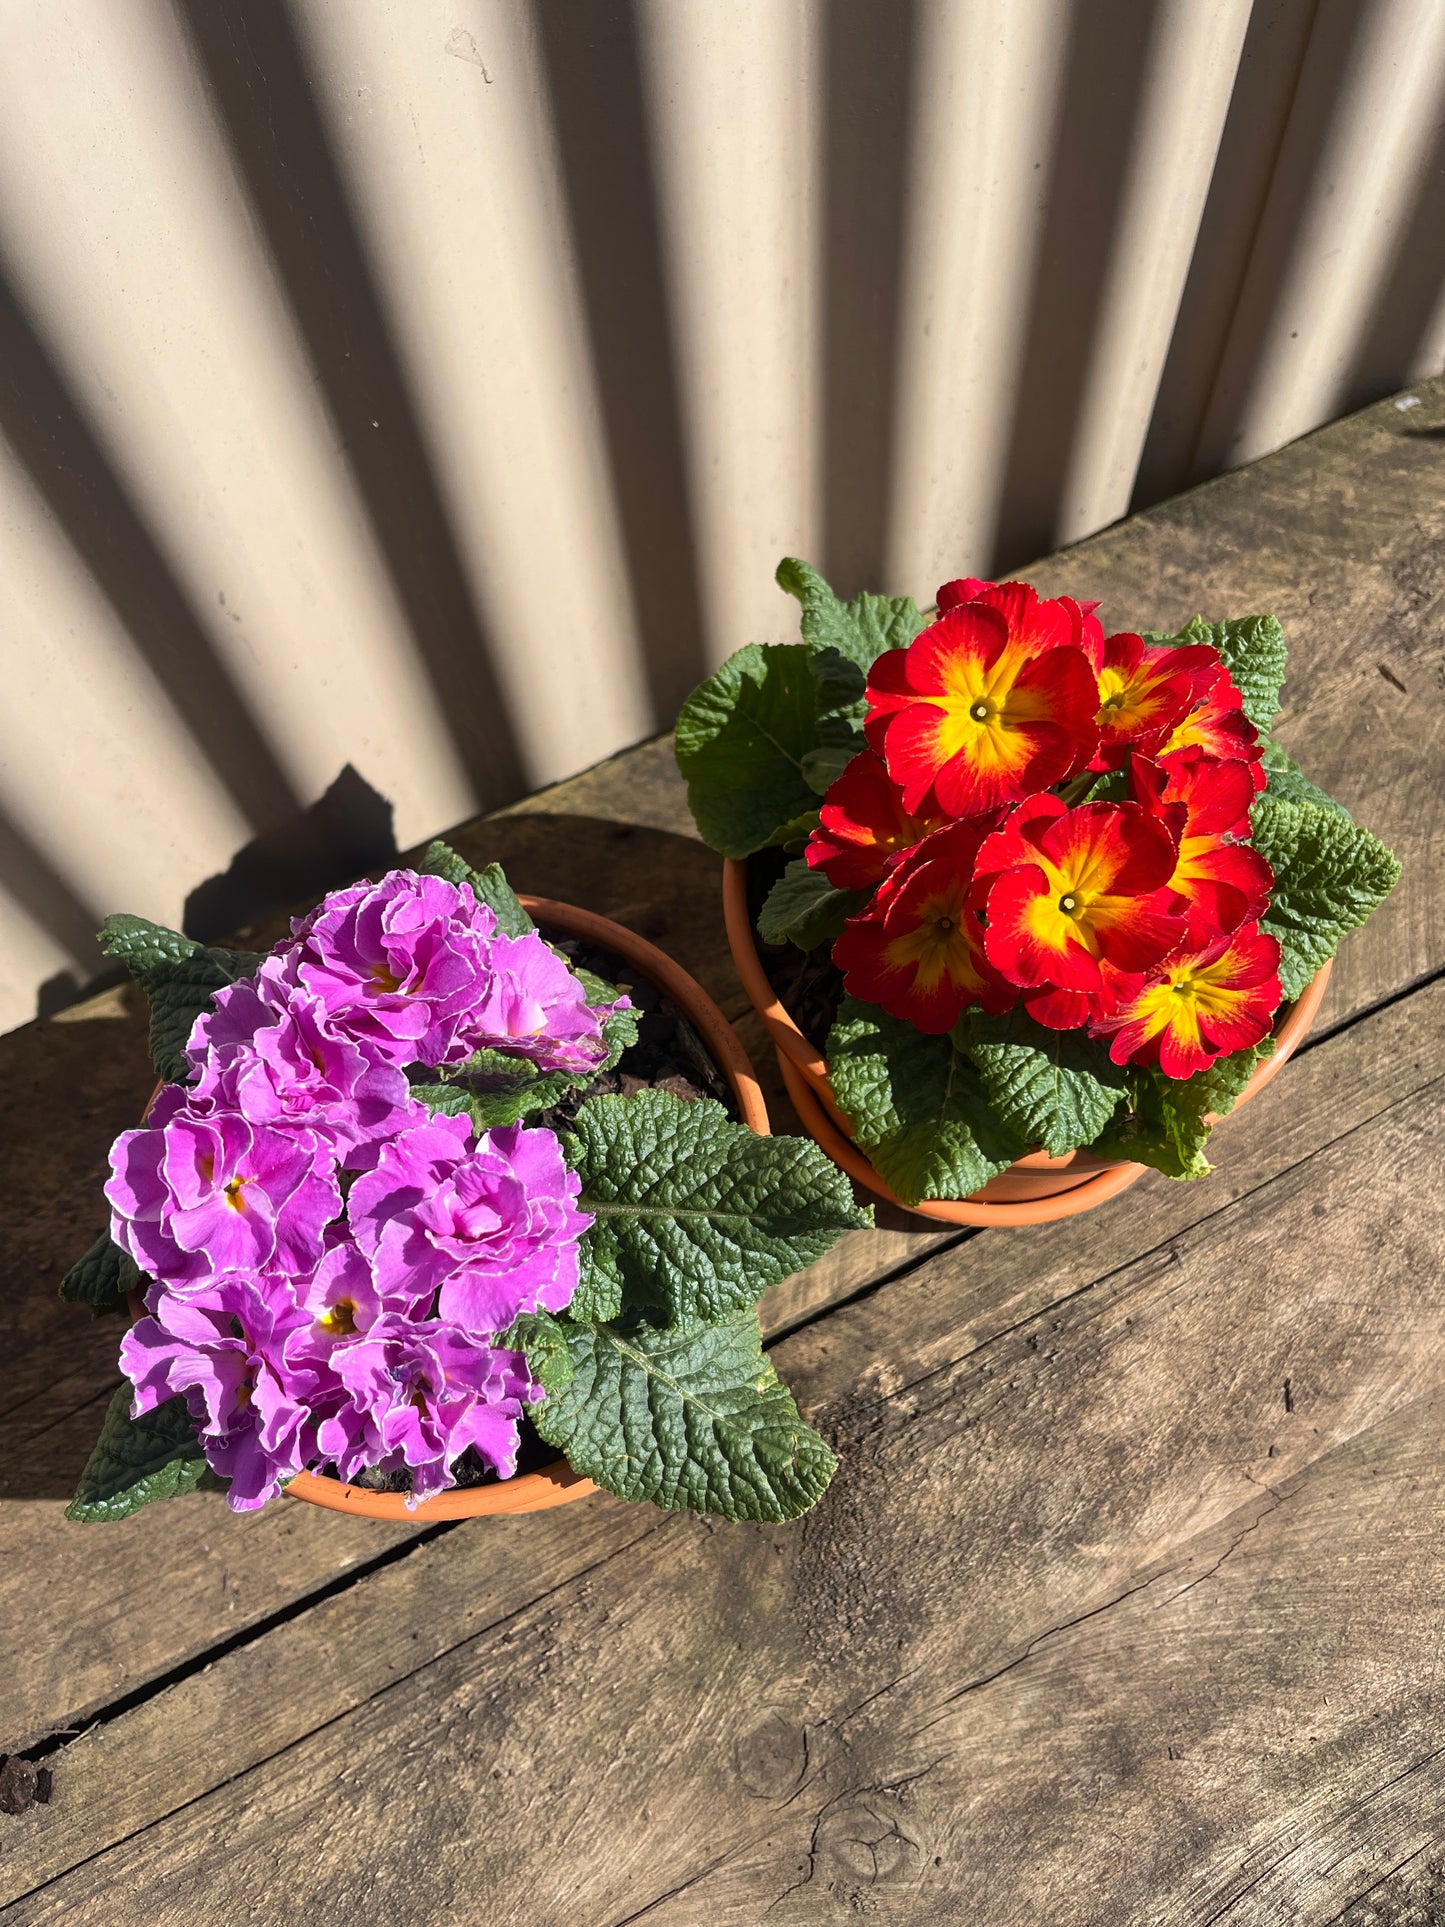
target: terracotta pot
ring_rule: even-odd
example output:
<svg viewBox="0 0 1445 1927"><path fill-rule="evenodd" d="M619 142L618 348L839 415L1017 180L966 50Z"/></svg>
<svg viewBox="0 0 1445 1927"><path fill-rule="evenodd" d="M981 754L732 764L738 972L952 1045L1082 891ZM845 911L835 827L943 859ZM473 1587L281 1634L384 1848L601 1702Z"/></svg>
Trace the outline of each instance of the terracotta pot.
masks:
<svg viewBox="0 0 1445 1927"><path fill-rule="evenodd" d="M621 957L678 1006L701 1037L733 1093L743 1122L759 1136L771 1135L766 1106L749 1059L731 1025L696 980L658 948L618 924L598 914L552 900L522 895L519 901L539 924L554 932L598 945ZM290 1497L340 1512L399 1522L428 1522L469 1517L538 1511L583 1498L598 1488L559 1458L535 1471L482 1486L449 1489L408 1509L404 1494L378 1492L315 1473L299 1473L284 1490Z"/></svg>
<svg viewBox="0 0 1445 1927"><path fill-rule="evenodd" d="M1040 1150L1019 1160L965 1200L904 1204L852 1142L849 1126L833 1100L825 1058L804 1035L777 997L762 965L748 904L746 861L725 860L724 912L731 955L744 987L773 1041L786 1087L805 1127L832 1159L872 1193L916 1215L944 1223L988 1227L1032 1225L1076 1215L1110 1199L1136 1181L1148 1167L1082 1150L1055 1159ZM1276 1051L1258 1065L1234 1109L1256 1095L1283 1066L1305 1037L1323 996L1332 966L1327 962L1294 1004L1286 1007L1276 1024Z"/></svg>

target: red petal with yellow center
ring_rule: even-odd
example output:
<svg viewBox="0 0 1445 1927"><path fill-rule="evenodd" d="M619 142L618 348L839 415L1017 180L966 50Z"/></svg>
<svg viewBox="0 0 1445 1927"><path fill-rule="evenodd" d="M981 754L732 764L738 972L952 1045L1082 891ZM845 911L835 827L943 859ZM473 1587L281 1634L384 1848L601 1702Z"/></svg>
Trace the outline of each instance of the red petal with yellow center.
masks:
<svg viewBox="0 0 1445 1927"><path fill-rule="evenodd" d="M1216 651L1201 644L1178 647L1147 643L1137 634L1122 632L1106 639L1098 675L1101 703L1096 719L1100 735L1099 749L1090 767L1100 770L1122 767L1131 747L1151 752L1170 734L1208 690L1221 665Z"/></svg>
<svg viewBox="0 0 1445 1927"><path fill-rule="evenodd" d="M1110 1053L1116 1063L1157 1064L1170 1078L1185 1079L1219 1059L1260 1042L1268 1034L1282 997L1278 974L1280 951L1277 941L1251 923L1200 949L1175 954L1146 978L1120 986L1117 1011L1094 1022L1095 1034L1112 1034Z"/></svg>
<svg viewBox="0 0 1445 1927"><path fill-rule="evenodd" d="M1257 731L1244 713L1242 699L1222 661L1211 684L1181 721L1166 735L1152 753L1162 760L1191 749L1217 760L1238 760L1250 765L1254 790L1263 791L1266 781Z"/></svg>
<svg viewBox="0 0 1445 1927"><path fill-rule="evenodd" d="M1008 623L1011 641L1038 654L1048 648L1070 645L1082 647L1096 671L1102 661L1103 632L1093 612L1101 605L1095 602L1080 604L1069 597L1041 599L1031 585L1018 582L996 583L977 578L962 578L942 585L935 596L940 615L967 603L978 602L998 610Z"/></svg>
<svg viewBox="0 0 1445 1927"><path fill-rule="evenodd" d="M982 883L992 876L985 903L987 957L1004 976L1023 987L1052 987L1098 999L1106 989L1102 965L1125 971L1149 970L1183 939L1184 923L1173 911L1174 898L1164 886L1177 865L1177 850L1167 827L1135 804L1094 803L1068 809L1057 796L1031 797L981 848L977 868Z"/></svg>
<svg viewBox="0 0 1445 1927"><path fill-rule="evenodd" d="M1075 646L1048 647L1037 653L1030 638L1016 642L1002 611L976 599L943 616L902 651L887 652L870 671L868 740L884 754L890 776L902 787L905 810L914 815L935 808L958 819L975 815L1058 782L1086 764L1096 744L1097 684L1083 651ZM1070 627L1066 614L1035 599L1030 619L1049 608L1029 636Z"/></svg>
<svg viewBox="0 0 1445 1927"><path fill-rule="evenodd" d="M804 854L810 866L821 870L838 889L864 889L880 882L895 861L942 824L942 819L912 817L903 807L902 791L889 777L882 757L867 749L853 759L830 787L820 811L820 828L811 835Z"/></svg>
<svg viewBox="0 0 1445 1927"><path fill-rule="evenodd" d="M848 922L831 952L849 994L877 1005L928 1034L945 1034L968 1006L979 1005L992 1012L1004 1011L1016 1000L1017 990L1000 978L987 961L973 880L973 866L981 840L992 824L956 824L931 836L895 868L864 914Z"/></svg>
<svg viewBox="0 0 1445 1927"><path fill-rule="evenodd" d="M1249 806L1254 794L1251 767L1238 761L1216 762L1193 750L1171 757L1167 766L1136 756L1130 771L1134 790L1142 805L1162 820L1178 838L1178 860L1168 886L1176 895L1187 925L1186 942L1194 949L1259 917L1268 904L1274 881L1272 868L1258 852L1233 838L1250 832Z"/></svg>

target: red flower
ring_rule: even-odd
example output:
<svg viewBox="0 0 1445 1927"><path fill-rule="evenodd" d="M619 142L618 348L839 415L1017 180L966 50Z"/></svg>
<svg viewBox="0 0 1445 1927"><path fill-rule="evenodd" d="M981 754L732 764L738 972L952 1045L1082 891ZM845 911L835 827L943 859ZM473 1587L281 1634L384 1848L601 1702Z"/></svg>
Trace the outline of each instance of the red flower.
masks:
<svg viewBox="0 0 1445 1927"><path fill-rule="evenodd" d="M1177 895L1187 926L1186 940L1193 949L1258 917L1267 906L1275 877L1269 864L1257 851L1233 839L1250 835L1249 807L1255 795L1251 766L1238 760L1215 762L1196 749L1174 753L1164 765L1136 755L1130 768L1134 794L1141 805L1165 824L1178 839L1178 862L1167 886Z"/></svg>
<svg viewBox="0 0 1445 1927"><path fill-rule="evenodd" d="M934 799L939 810L958 818L979 814L1061 780L1087 765L1096 745L1097 682L1078 639L1082 621L1077 605L1042 601L1025 585L1009 583L949 611L904 649L886 652L874 665L868 680L868 740L884 755L890 775L902 786L905 809L916 815Z"/></svg>
<svg viewBox="0 0 1445 1927"><path fill-rule="evenodd" d="M1278 973L1280 944L1251 923L1199 949L1174 954L1154 973L1116 985L1116 1010L1094 1021L1093 1034L1113 1033L1110 1054L1116 1063L1157 1064L1167 1076L1183 1080L1219 1058L1260 1042L1268 1033L1282 996Z"/></svg>
<svg viewBox="0 0 1445 1927"><path fill-rule="evenodd" d="M990 1012L1004 1011L1016 1001L1017 991L999 977L986 958L973 872L979 847L996 819L955 825L935 833L897 864L864 913L848 922L831 952L849 994L878 1005L929 1035L950 1031L965 1008L979 1003Z"/></svg>
<svg viewBox="0 0 1445 1927"><path fill-rule="evenodd" d="M1073 1029L1110 1006L1110 987L1103 965L1132 974L1150 969L1182 940L1185 924L1171 909L1175 900L1166 886L1178 856L1169 828L1135 804L1092 803L1070 809L1057 796L1042 793L1024 802L981 848L977 868L981 882L992 876L985 902L987 957L1005 978L1023 988L1025 1005L1037 1020L1055 1029Z"/></svg>
<svg viewBox="0 0 1445 1927"><path fill-rule="evenodd" d="M1241 697L1223 661L1219 661L1215 676L1192 708L1152 752L1164 760L1184 750L1197 749L1217 760L1239 760L1249 765L1254 789L1262 792L1266 783L1257 731L1244 712Z"/></svg>
<svg viewBox="0 0 1445 1927"><path fill-rule="evenodd" d="M1122 632L1105 640L1098 676L1101 704L1096 718L1100 734L1099 749L1090 767L1099 770L1121 768L1130 748L1152 753L1209 691L1221 666L1217 652L1205 645L1173 646L1147 643L1137 634Z"/></svg>
<svg viewBox="0 0 1445 1927"><path fill-rule="evenodd" d="M828 790L820 812L820 827L811 834L805 853L809 866L820 869L838 889L866 889L881 880L899 856L943 824L942 817L915 818L904 809L902 792L888 775L882 757L867 749L850 762Z"/></svg>
<svg viewBox="0 0 1445 1927"><path fill-rule="evenodd" d="M1080 604L1068 596L1042 600L1030 585L1015 582L999 584L977 578L961 578L940 586L935 599L940 615L967 603L978 601L998 609L1010 623L1011 636L1025 641L1031 632L1048 635L1042 646L1056 646L1058 639L1055 611L1062 612L1071 625L1073 643L1083 648L1096 672L1102 662L1103 630L1094 613L1101 605L1096 601ZM1050 612L1039 618L1036 612Z"/></svg>

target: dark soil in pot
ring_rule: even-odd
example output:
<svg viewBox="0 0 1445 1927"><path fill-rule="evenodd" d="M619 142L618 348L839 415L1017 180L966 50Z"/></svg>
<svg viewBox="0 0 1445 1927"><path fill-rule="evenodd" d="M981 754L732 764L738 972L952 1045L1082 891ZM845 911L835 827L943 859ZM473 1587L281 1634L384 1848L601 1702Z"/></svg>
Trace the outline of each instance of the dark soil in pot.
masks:
<svg viewBox="0 0 1445 1927"><path fill-rule="evenodd" d="M763 904L790 859L780 850L768 849L751 856L747 862L747 892L749 913L761 965L781 1004L810 1043L826 1058L828 1038L844 994L844 977L832 962L830 944L806 953L790 942L771 946L757 934L757 921Z"/></svg>

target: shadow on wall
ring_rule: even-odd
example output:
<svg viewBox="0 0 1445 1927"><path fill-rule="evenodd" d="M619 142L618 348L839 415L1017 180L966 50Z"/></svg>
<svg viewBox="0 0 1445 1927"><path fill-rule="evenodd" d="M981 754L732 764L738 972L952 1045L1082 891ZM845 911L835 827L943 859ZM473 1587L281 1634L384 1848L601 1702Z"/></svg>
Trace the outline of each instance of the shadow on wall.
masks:
<svg viewBox="0 0 1445 1927"><path fill-rule="evenodd" d="M302 806L245 697L226 666L141 509L110 462L80 400L25 310L4 268L0 266L0 430L111 606L143 660L168 696L245 819L257 830L278 822Z"/></svg>
<svg viewBox="0 0 1445 1927"><path fill-rule="evenodd" d="M1089 3L1073 7L1063 71L1066 76L1051 166L1045 218L1036 256L1027 332L1022 349L991 571L1002 572L1053 549L1063 505L1061 490L1076 439L1143 88L1160 0L1140 0L1102 10Z"/></svg>
<svg viewBox="0 0 1445 1927"><path fill-rule="evenodd" d="M223 6L192 0L179 10L234 160L308 353L379 552L474 791L484 807L511 801L527 787L513 723L493 667L494 651L473 598L447 504L436 479L402 363L389 331L377 284L315 101L315 86L284 5L242 0Z"/></svg>
<svg viewBox="0 0 1445 1927"><path fill-rule="evenodd" d="M290 0L177 0L194 58L309 359L383 564L459 753L484 807L516 798L527 782L488 636L359 223L330 142ZM704 667L698 532L686 443L687 397L643 76L647 51L641 0L535 0L535 16L611 471L656 722L665 725ZM351 770L306 809L144 509L111 459L75 383L0 266L0 431L255 835L227 872L191 893L186 927L212 937L395 856L389 804ZM901 586L881 581L890 510L910 156L923 42L921 0L829 0L821 15L822 146L823 564L841 591ZM1221 434L1226 444L1287 278L1290 233L1315 179L1370 0L1256 0L1134 498L1139 508L1197 477ZM1161 0L1059 0L1070 41L1027 322L1019 335L1017 400L993 555L959 556L957 566L1001 573L1052 547L1084 395ZM1404 377L1440 297L1439 234L1445 230L1445 128L1385 274L1341 402L1368 400ZM17 828L0 822L0 882L85 972L97 917L76 886ZM63 974L42 992L43 1009L74 997L79 985Z"/></svg>
<svg viewBox="0 0 1445 1927"><path fill-rule="evenodd" d="M675 325L668 294L658 191L645 116L638 20L631 0L595 0L581 9L571 0L540 0L535 11L613 485L655 728L668 727L685 697L706 672L695 522L686 461Z"/></svg>
<svg viewBox="0 0 1445 1927"><path fill-rule="evenodd" d="M1445 235L1445 122L1443 118L1427 168L1422 176L1416 202L1403 228L1383 281L1343 405L1354 409L1386 396L1401 384L1403 370L1413 373L1426 347L1425 337L1433 322L1440 329L1442 240ZM1436 340L1436 353L1445 344Z"/></svg>
<svg viewBox="0 0 1445 1927"><path fill-rule="evenodd" d="M909 159L916 102L916 64L919 41L917 0L831 0L823 15L824 192L823 325L823 571L841 594L882 587L883 560L888 531L897 407L898 355Z"/></svg>
<svg viewBox="0 0 1445 1927"><path fill-rule="evenodd" d="M186 899L182 929L201 942L215 942L357 878L361 873L389 865L397 857L392 805L349 764L315 803L284 825L260 834L239 851L226 871L200 884Z"/></svg>

